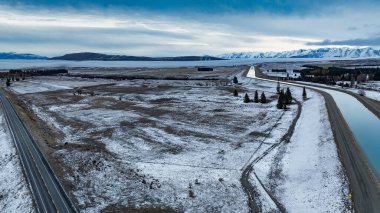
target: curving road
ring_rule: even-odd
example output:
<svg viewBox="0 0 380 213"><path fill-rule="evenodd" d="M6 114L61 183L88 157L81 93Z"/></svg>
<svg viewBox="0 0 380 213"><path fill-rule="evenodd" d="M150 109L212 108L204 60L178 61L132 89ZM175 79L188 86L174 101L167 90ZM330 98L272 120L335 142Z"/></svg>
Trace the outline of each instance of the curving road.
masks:
<svg viewBox="0 0 380 213"><path fill-rule="evenodd" d="M34 199L37 212L49 213L60 212L76 212L76 210L71 203L69 199L40 150L38 146L22 122L12 105L1 90L0 93L0 99L7 124L19 155L20 160L22 165L24 174L27 180Z"/></svg>

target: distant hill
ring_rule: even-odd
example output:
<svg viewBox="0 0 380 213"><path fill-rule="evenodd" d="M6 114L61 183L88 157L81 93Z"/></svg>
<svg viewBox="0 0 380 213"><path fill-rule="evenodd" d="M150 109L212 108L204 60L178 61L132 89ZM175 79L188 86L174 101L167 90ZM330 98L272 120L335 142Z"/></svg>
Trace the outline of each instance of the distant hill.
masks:
<svg viewBox="0 0 380 213"><path fill-rule="evenodd" d="M47 57L31 54L21 54L10 52L6 53L0 53L0 59L17 59L34 60L38 59L42 60L47 59L49 58Z"/></svg>
<svg viewBox="0 0 380 213"><path fill-rule="evenodd" d="M207 56L190 56L168 57L153 57L137 56L115 55L111 55L96 53L86 52L82 52L84 53L75 53L67 54L62 56L54 57L50 58L50 60L60 60L83 61L92 61L96 60L99 61L194 61L215 60L225 60L217 57Z"/></svg>
<svg viewBox="0 0 380 213"><path fill-rule="evenodd" d="M351 59L374 58L380 58L380 50L376 50L372 48L321 48L319 49L303 49L291 51L277 52L243 52L223 54L216 56L225 59L246 59L267 58L344 58Z"/></svg>

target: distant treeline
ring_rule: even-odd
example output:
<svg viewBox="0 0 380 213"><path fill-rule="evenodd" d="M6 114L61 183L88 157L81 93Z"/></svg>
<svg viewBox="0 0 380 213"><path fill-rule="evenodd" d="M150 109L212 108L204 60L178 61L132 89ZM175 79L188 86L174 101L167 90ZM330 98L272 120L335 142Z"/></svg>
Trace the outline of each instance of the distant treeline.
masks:
<svg viewBox="0 0 380 213"><path fill-rule="evenodd" d="M10 71L9 69L9 74L24 74L36 76L37 75L52 75L63 74L67 74L68 72L68 70L66 69L11 69Z"/></svg>
<svg viewBox="0 0 380 213"><path fill-rule="evenodd" d="M336 67L332 67L324 68L316 66L304 65L308 69L301 70L301 78L305 78L306 76L310 76L312 75L316 77L329 77L335 79L340 79L338 78L344 79L349 77L350 78L352 77L356 79L358 76L363 75L367 75L371 76L371 79L378 81L380 81L380 68L357 68L351 69Z"/></svg>
<svg viewBox="0 0 380 213"><path fill-rule="evenodd" d="M301 71L301 76L307 75L324 76L328 75L331 76L341 76L349 74L356 76L362 74L367 74L374 75L374 80L380 80L380 68L357 68L351 69L336 67L329 67L326 69L323 68L318 66L304 65L304 67L308 68Z"/></svg>
<svg viewBox="0 0 380 213"><path fill-rule="evenodd" d="M194 78L187 76L180 76L182 75L174 76L168 76L148 75L103 75L83 74L68 74L69 77L79 77L83 78L96 79L96 78L101 79L123 80L130 80L141 79L145 80L149 79L160 80L223 80L223 79L215 77Z"/></svg>

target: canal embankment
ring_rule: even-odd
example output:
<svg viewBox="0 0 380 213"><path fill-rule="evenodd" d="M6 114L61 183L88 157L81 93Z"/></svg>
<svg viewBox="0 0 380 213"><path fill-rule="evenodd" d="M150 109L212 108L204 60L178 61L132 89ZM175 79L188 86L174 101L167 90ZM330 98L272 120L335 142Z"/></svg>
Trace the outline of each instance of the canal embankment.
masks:
<svg viewBox="0 0 380 213"><path fill-rule="evenodd" d="M368 106L376 107L373 105L364 106L366 105L356 97L351 96L338 90L332 90L326 87L311 86L306 84L300 84L297 82L282 82L282 83L301 87L305 86L318 92L324 96L326 102L326 106L331 124L335 140L339 151L339 155L344 166L347 175L349 179L351 189L355 208L357 212L376 212L380 207L380 196L379 177L376 173L377 163L380 163L377 159L377 151L380 149L376 149L378 139L377 135L380 131L376 130L379 121L378 116L370 110ZM266 79L262 74L256 77L255 68L248 72L247 77L255 78L259 80L272 81L277 82L274 80ZM340 98L341 94L345 94L345 97ZM372 164L367 160L372 159ZM342 100L335 100L333 96L337 99ZM366 148L365 152L362 148Z"/></svg>

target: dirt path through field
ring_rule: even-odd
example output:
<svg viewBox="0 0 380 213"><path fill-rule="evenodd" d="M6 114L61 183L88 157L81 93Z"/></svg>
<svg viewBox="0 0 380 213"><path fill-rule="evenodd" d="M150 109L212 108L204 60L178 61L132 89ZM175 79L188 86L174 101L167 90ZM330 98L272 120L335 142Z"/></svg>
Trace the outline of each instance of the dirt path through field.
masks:
<svg viewBox="0 0 380 213"><path fill-rule="evenodd" d="M300 116L302 110L302 106L300 102L296 101L298 107L297 110L297 114L295 118L289 128L286 134L281 138L280 142L276 143L271 146L259 156L257 157L246 166L244 168L240 180L243 189L247 195L249 208L251 212L259 213L263 211L262 210L260 202L258 198L261 195L257 191L257 187L252 185L249 179L252 173L254 173L253 166L268 154L275 148L281 144L285 142L289 142L290 139L294 131L297 122ZM273 195L269 193L262 184L261 186L276 205L280 212L286 212L284 207ZM259 183L262 182L255 175ZM265 142L265 138L260 145Z"/></svg>

